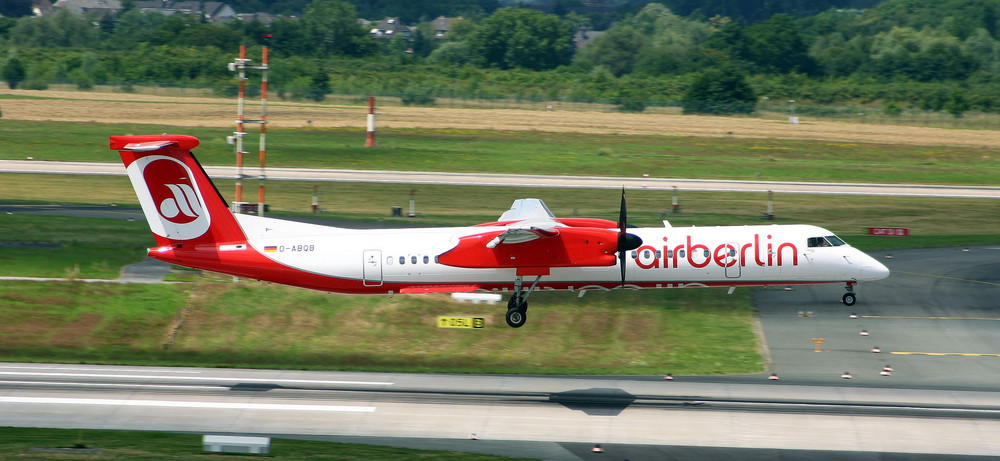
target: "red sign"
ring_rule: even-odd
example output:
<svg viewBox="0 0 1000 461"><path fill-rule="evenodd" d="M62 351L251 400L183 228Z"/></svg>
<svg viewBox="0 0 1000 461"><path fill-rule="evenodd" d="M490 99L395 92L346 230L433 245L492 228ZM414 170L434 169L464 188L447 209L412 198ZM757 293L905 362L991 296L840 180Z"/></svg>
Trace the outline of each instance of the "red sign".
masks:
<svg viewBox="0 0 1000 461"><path fill-rule="evenodd" d="M909 236L909 228L876 227L869 227L868 230L869 235L884 236Z"/></svg>

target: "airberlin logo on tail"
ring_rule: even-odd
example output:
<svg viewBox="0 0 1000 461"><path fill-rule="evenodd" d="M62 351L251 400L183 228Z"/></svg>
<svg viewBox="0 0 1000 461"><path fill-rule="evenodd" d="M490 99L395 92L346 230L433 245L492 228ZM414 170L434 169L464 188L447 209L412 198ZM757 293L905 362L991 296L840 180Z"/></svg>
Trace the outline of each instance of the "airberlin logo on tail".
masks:
<svg viewBox="0 0 1000 461"><path fill-rule="evenodd" d="M160 202L158 208L161 216L172 222L180 224L193 221L198 218L203 214L203 210L193 188L187 184L163 184L172 192L173 196L165 199Z"/></svg>
<svg viewBox="0 0 1000 461"><path fill-rule="evenodd" d="M190 240L203 235L210 228L210 216L205 207L203 198L192 171L181 161L172 157L157 155L152 155L136 159L127 169L151 229L157 235L176 240Z"/></svg>

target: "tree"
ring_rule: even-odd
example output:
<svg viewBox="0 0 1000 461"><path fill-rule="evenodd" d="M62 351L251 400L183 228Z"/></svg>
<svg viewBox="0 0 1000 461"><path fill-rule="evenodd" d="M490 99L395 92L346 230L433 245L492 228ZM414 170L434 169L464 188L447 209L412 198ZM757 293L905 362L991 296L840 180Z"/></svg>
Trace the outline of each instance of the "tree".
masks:
<svg viewBox="0 0 1000 461"><path fill-rule="evenodd" d="M727 114L732 113L750 113L754 110L756 102L756 95L752 89L747 83L745 77L741 71L733 65L707 69L695 80L685 95L682 103L683 113Z"/></svg>
<svg viewBox="0 0 1000 461"><path fill-rule="evenodd" d="M943 109L950 113L953 117L958 118L962 117L963 113L971 108L964 94L961 91L957 90L952 93L951 99L948 102L944 104Z"/></svg>
<svg viewBox="0 0 1000 461"><path fill-rule="evenodd" d="M10 17L14 18L17 17L28 16L32 14L32 0L3 0L0 4L0 16Z"/></svg>
<svg viewBox="0 0 1000 461"><path fill-rule="evenodd" d="M309 93L309 98L316 102L320 102L324 100L327 94L331 91L329 75L321 65L311 78Z"/></svg>
<svg viewBox="0 0 1000 461"><path fill-rule="evenodd" d="M468 39L470 50L476 63L483 67L497 67L502 69L521 68L536 70L550 69L569 63L573 49L571 28L556 16L542 13L536 10L520 8L503 8L488 17L471 33Z"/></svg>
<svg viewBox="0 0 1000 461"><path fill-rule="evenodd" d="M3 79L7 82L9 89L16 89L19 84L26 78L26 72L22 62L16 57L11 57L4 63L3 70Z"/></svg>
<svg viewBox="0 0 1000 461"><path fill-rule="evenodd" d="M791 17L784 14L778 14L762 23L748 27L746 32L750 42L750 58L757 69L767 73L785 73L795 72L813 75L817 73L818 67L815 62L808 54L808 49Z"/></svg>
<svg viewBox="0 0 1000 461"><path fill-rule="evenodd" d="M94 28L89 19L75 14L66 9L61 9L53 14L40 17L27 17L20 19L17 23L9 32L10 41L17 45L40 48L63 47L74 47L97 46L99 35L98 29Z"/></svg>
<svg viewBox="0 0 1000 461"><path fill-rule="evenodd" d="M590 68L597 66L605 66L617 77L631 73L644 50L650 46L649 38L644 34L630 26L613 27L605 33L599 36L578 53L576 61Z"/></svg>
<svg viewBox="0 0 1000 461"><path fill-rule="evenodd" d="M978 62L964 51L961 43L954 37L947 35L942 36L931 30L916 31L910 28L897 28L876 35L870 48L871 58L869 64L870 71L880 76L889 77L899 75L922 81L934 81L965 78L977 69Z"/></svg>
<svg viewBox="0 0 1000 461"><path fill-rule="evenodd" d="M354 6L344 0L313 0L304 12L301 21L307 41L312 44L315 54L320 56L337 55L358 57L371 55L377 52L377 45L370 36L357 21L358 17Z"/></svg>

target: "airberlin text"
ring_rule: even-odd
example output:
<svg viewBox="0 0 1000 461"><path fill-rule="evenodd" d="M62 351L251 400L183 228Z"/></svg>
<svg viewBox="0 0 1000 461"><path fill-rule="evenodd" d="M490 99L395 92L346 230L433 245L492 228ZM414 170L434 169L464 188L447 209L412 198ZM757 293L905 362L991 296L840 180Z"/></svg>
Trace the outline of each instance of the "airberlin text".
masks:
<svg viewBox="0 0 1000 461"><path fill-rule="evenodd" d="M634 254L636 263L641 269L676 268L686 260L691 267L702 268L714 262L718 266L725 267L754 265L764 267L769 266L798 265L797 248L793 243L783 243L771 242L772 236L767 234L763 240L759 234L754 234L752 242L741 244L733 242L720 244L711 249L708 245L692 242L692 236L686 236L686 242L675 245L668 245L668 238L664 236L662 249L646 244L636 249Z"/></svg>

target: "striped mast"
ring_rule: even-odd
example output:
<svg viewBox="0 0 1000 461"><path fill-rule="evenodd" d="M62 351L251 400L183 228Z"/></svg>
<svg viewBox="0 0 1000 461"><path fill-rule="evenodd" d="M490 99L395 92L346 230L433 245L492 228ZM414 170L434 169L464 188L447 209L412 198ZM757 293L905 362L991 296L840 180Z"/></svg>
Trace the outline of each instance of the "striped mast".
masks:
<svg viewBox="0 0 1000 461"><path fill-rule="evenodd" d="M263 46L262 55L262 65L258 68L262 71L261 94L261 110L260 121L259 153L260 171L258 193L258 215L263 217L265 209L265 185L266 175L265 170L266 148L266 130L267 118L266 111L268 75L268 48Z"/></svg>

